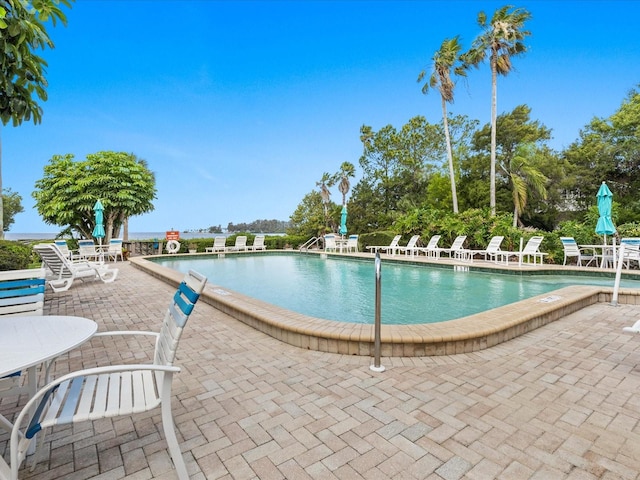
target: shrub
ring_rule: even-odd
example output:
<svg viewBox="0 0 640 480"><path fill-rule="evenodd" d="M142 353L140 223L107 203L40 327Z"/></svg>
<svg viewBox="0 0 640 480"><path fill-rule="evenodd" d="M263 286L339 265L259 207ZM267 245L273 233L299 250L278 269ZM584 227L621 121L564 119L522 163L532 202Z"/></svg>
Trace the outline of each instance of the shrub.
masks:
<svg viewBox="0 0 640 480"><path fill-rule="evenodd" d="M31 247L22 243L13 241L0 240L0 271L15 270L24 269L28 268L31 263L32 255L32 251Z"/></svg>

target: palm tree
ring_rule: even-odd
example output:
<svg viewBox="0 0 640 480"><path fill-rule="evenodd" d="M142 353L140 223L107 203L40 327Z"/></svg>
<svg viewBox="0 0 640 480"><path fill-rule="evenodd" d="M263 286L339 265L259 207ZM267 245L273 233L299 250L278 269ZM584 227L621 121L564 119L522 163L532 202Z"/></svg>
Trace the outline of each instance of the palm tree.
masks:
<svg viewBox="0 0 640 480"><path fill-rule="evenodd" d="M334 177L328 173L324 172L320 181L316 182L316 185L319 187L324 211L325 222L325 226L327 225L328 217L328 205L329 207L331 192L330 194L329 188L334 185L335 181Z"/></svg>
<svg viewBox="0 0 640 480"><path fill-rule="evenodd" d="M537 169L531 161L535 159L536 151L534 144L529 143L519 145L516 150L509 164L509 168L502 167L510 180L512 187L512 195L514 206L514 211L513 226L517 228L520 215L526 206L528 198L529 189L533 188L543 199L547 198L546 184L549 179Z"/></svg>
<svg viewBox="0 0 640 480"><path fill-rule="evenodd" d="M511 6L505 6L495 11L491 20L488 24L485 12L479 12L477 21L483 32L474 41L470 51L461 56L466 65L478 67L488 55L492 74L491 142L490 201L491 214L495 216L496 206L496 130L497 108L497 74L505 76L512 71L512 57L525 53L527 48L522 40L531 33L523 29L525 22L531 18L531 14L524 9L520 8L515 9Z"/></svg>
<svg viewBox="0 0 640 480"><path fill-rule="evenodd" d="M346 207L346 196L350 189L350 185L349 178L355 177L355 169L354 165L349 162L343 162L340 167L340 171L336 174L341 178L338 188L342 195L342 205Z"/></svg>
<svg viewBox="0 0 640 480"><path fill-rule="evenodd" d="M451 77L452 68L456 76L466 76L465 65L461 62L460 53L462 47L459 41L459 35L451 39L445 39L440 48L432 57L433 63L433 70L428 82L423 85L422 90L423 94L427 94L430 88L438 88L441 95L441 102L448 159L454 213L458 213L458 206L453 158L450 135L448 123L446 103L453 103L454 96L453 93L455 84ZM419 75L417 81L421 82L427 74L424 70Z"/></svg>

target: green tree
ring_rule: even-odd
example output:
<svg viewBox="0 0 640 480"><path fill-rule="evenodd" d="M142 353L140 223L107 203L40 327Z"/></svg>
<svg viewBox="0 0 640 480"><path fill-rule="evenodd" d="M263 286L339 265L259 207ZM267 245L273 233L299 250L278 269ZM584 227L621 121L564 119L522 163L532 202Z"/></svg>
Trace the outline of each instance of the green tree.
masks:
<svg viewBox="0 0 640 480"><path fill-rule="evenodd" d="M36 182L33 194L38 212L46 223L67 228L86 238L91 238L95 222L93 207L98 199L103 203L106 240L119 236L120 229L126 218L152 211L156 192L154 175L148 168L146 162L129 153L104 151L88 155L84 161L75 161L72 154L54 156L44 168L44 177Z"/></svg>
<svg viewBox="0 0 640 480"><path fill-rule="evenodd" d="M47 63L36 51L55 47L45 30L45 23L50 22L55 26L58 21L66 25L66 18L60 7L60 4L71 7L71 0L39 0L35 1L17 0L0 0L0 74L0 117L4 126L11 122L17 127L25 120L33 120L34 124L41 123L42 109L37 100L46 101L47 97L46 89L47 83L45 75ZM0 138L0 191L2 191L2 147ZM0 221L4 221L4 205L0 194ZM0 238L3 238L5 229L4 224L0 226Z"/></svg>
<svg viewBox="0 0 640 480"><path fill-rule="evenodd" d="M496 142L497 120L497 75L507 76L512 70L512 57L525 53L527 49L523 41L531 33L523 29L525 22L531 18L531 13L521 8L515 9L511 6L504 6L495 11L493 16L488 23L486 13L480 12L477 19L479 25L483 31L474 41L470 50L462 56L466 65L478 67L488 56L492 75L491 120L491 146L490 169L490 207L492 215L495 215L496 207Z"/></svg>
<svg viewBox="0 0 640 480"><path fill-rule="evenodd" d="M525 209L530 190L540 195L543 199L547 199L546 183L548 180L535 166L535 158L537 154L534 144L526 143L518 146L508 165L508 169L505 169L505 174L509 176L512 192L512 197L514 206L513 223L514 228L518 226L519 216Z"/></svg>
<svg viewBox="0 0 640 480"><path fill-rule="evenodd" d="M606 181L614 195L614 200L620 204L619 222L640 222L640 92L636 89L632 89L623 101L619 109L607 118L594 118L580 133L580 138L566 149L564 155L573 167L572 174L573 183L566 188L572 192L583 213L595 203L595 196L602 181Z"/></svg>
<svg viewBox="0 0 640 480"><path fill-rule="evenodd" d="M3 227L5 232L9 231L11 226L15 220L15 215L24 211L24 209L21 203L22 197L16 192L11 191L11 189L4 189L2 193L3 201Z"/></svg>
<svg viewBox="0 0 640 480"><path fill-rule="evenodd" d="M446 145L449 169L453 207L454 213L458 213L458 202L456 188L455 173L452 148L447 115L447 103L453 103L455 83L451 77L452 71L459 76L466 76L466 70L460 58L460 53L462 49L458 35L452 39L445 39L440 48L432 57L433 63L433 70L428 81L423 85L422 90L423 94L428 93L429 88L437 88L441 96L441 104ZM417 82L421 82L425 77L427 72L423 71L419 74Z"/></svg>
<svg viewBox="0 0 640 480"><path fill-rule="evenodd" d="M314 190L306 195L293 213L290 218L290 226L287 230L287 235L299 235L308 237L319 236L326 233L326 218L324 214L324 204L320 193Z"/></svg>

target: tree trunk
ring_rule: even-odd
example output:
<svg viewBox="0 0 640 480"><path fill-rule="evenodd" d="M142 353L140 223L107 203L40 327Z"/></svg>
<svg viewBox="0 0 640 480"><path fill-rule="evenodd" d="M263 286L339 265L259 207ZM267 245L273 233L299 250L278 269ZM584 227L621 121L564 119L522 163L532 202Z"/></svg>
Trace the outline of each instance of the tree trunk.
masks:
<svg viewBox="0 0 640 480"><path fill-rule="evenodd" d="M492 56L491 64L492 76L492 93L491 116L491 149L490 172L490 205L491 215L495 217L496 211L496 141L497 119L497 70L496 59Z"/></svg>
<svg viewBox="0 0 640 480"><path fill-rule="evenodd" d="M442 104L443 118L444 128L448 159L451 188L452 194L453 207L453 211L456 215L458 212L458 205L457 196L453 158L451 142L449 131L447 113L445 97L441 97Z"/></svg>

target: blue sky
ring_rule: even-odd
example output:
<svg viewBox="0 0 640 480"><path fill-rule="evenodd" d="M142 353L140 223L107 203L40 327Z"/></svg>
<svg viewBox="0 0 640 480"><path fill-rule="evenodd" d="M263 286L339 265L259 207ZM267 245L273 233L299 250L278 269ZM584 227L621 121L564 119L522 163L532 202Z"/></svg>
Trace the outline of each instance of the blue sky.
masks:
<svg viewBox="0 0 640 480"><path fill-rule="evenodd" d="M457 1L171 1L77 0L67 13L68 26L49 29L56 48L43 54L48 62L49 99L45 104L42 124L2 127L3 186L22 194L25 212L18 215L10 233L57 232L60 228L42 223L30 194L52 155L72 153L78 159L102 150L130 152L146 160L156 175L158 193L154 212L130 219L130 232L196 229L263 219L286 220L325 172L334 173L345 160L357 166L362 150L358 132L363 123L377 130L388 124L399 128L415 115L424 115L431 122L441 121L440 99L435 92L424 96L416 79L420 71L431 67L430 59L443 40L459 34L466 49L479 32L476 17L482 9L489 15L508 2L531 11L533 18L526 26L533 34L526 40L531 51L514 61L515 71L498 82L498 113L511 111L519 103L532 107L532 117L553 130L552 147L560 150L579 138L579 131L595 117L607 117L617 110L629 91L640 83L640 43L637 38L640 1L530 1L523 2ZM487 64L458 84L451 114L464 114L485 124L490 120L490 72ZM332 199L340 202L340 193L334 188Z"/></svg>

